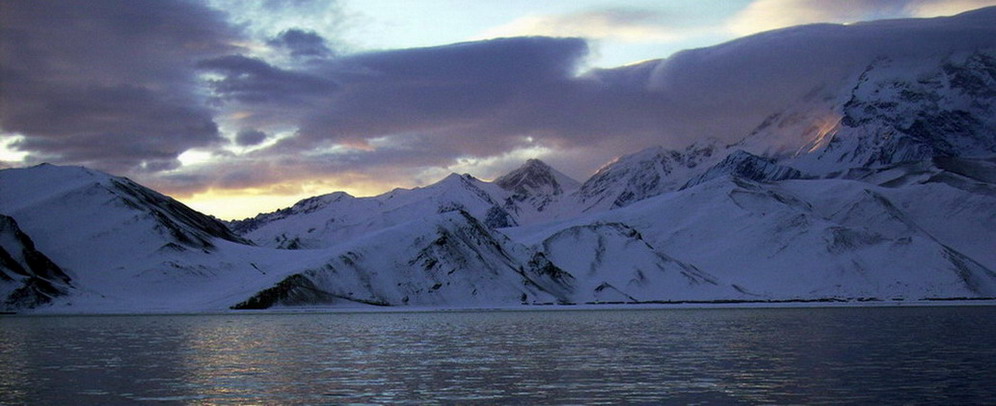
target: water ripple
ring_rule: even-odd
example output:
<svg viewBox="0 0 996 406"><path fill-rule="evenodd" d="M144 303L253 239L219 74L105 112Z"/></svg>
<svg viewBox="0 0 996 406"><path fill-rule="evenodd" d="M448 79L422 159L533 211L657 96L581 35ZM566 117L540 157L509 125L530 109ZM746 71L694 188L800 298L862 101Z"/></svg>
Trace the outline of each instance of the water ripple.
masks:
<svg viewBox="0 0 996 406"><path fill-rule="evenodd" d="M991 307L947 307L939 308L755 309L397 313L77 317L0 317L0 404L39 403L67 404L151 401L194 404L390 404L478 403L611 404L619 403L760 404L984 403L996 398L996 314Z"/></svg>

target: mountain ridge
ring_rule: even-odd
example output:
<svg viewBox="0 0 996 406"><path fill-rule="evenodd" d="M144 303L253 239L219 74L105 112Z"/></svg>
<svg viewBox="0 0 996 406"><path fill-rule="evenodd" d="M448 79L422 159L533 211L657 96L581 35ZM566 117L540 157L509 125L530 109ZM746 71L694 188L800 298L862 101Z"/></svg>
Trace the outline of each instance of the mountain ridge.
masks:
<svg viewBox="0 0 996 406"><path fill-rule="evenodd" d="M490 182L465 174L451 174L430 185L362 198L339 192L304 199L287 208L224 224L129 180L86 169L50 166L0 170L0 212L21 230L4 233L5 295L31 283L18 253L30 248L49 259L49 280L55 290L35 289L27 300L9 306L43 312L211 311L258 308L385 306L471 307L545 304L819 300L909 300L996 297L996 107L996 42L971 35L993 31L996 7L957 17L928 20L901 20L845 26L798 27L757 35L704 49L681 52L669 59L594 75L599 84L681 95L684 87L726 85L716 107L765 97L746 93L738 75L760 74L764 85L782 86L767 68L785 56L811 55L823 49L803 41L827 30L841 35L822 39L825 49L860 48L838 55L844 62L816 71L804 67L836 55L777 66L775 73L815 77L790 98L741 107L763 110L757 125L729 139L712 137L708 120L700 122L698 142L679 148L652 146L614 159L581 183L536 159ZM941 38L949 31L954 38L917 47L907 41L887 49L890 37ZM731 69L737 74L705 80Z"/></svg>

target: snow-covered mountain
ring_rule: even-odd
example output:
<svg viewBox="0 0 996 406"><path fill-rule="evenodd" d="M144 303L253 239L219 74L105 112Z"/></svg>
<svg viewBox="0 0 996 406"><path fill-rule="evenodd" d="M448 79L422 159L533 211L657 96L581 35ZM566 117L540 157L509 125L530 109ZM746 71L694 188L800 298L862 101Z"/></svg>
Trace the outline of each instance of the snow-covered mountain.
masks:
<svg viewBox="0 0 996 406"><path fill-rule="evenodd" d="M0 170L0 211L14 220L24 235L29 236L34 247L71 278L74 289L72 295L52 301L66 311L85 311L90 308L148 311L155 309L176 309L177 304L202 303L217 300L226 289L218 286L237 286L246 274L259 273L236 248L252 249L245 240L235 235L221 222L195 211L176 201L128 180L83 168L42 165L36 167Z"/></svg>
<svg viewBox="0 0 996 406"><path fill-rule="evenodd" d="M31 308L50 303L54 298L68 294L72 288L71 279L62 269L41 252L36 249L33 242L19 227L14 219L8 216L0 215L0 310L5 311L27 308Z"/></svg>
<svg viewBox="0 0 996 406"><path fill-rule="evenodd" d="M834 89L818 89L786 110L772 115L737 146L748 151L777 159L806 173L821 175L857 167L873 167L948 156L980 157L996 154L996 56L996 50L990 49L929 58L896 60L880 58L873 61L852 80L846 81Z"/></svg>
<svg viewBox="0 0 996 406"><path fill-rule="evenodd" d="M551 212L551 208L555 210L563 208L565 198L580 187L580 183L537 159L529 159L520 167L494 180L494 184L511 193L504 203L504 208L511 213L523 224L546 220L555 217L560 213Z"/></svg>
<svg viewBox="0 0 996 406"><path fill-rule="evenodd" d="M637 201L666 192L679 189L693 176L699 173L711 163L723 158L717 155L717 147L711 142L704 145L692 145L681 151L657 147L649 148L617 159L601 168L589 179L582 184L574 196L583 212L596 211L623 207Z"/></svg>
<svg viewBox="0 0 996 406"><path fill-rule="evenodd" d="M774 159L760 157L741 150L735 150L720 162L688 180L682 187L682 189L694 186L722 176L731 176L759 182L768 182L799 178L803 176L799 170L786 166L778 165Z"/></svg>
<svg viewBox="0 0 996 406"><path fill-rule="evenodd" d="M491 182L456 173L428 186L361 198L338 192L303 200L288 208L225 224L131 181L82 168L45 165L0 171L0 290L5 308L40 308L46 311L195 311L303 306L493 306L560 303L763 300L996 298L996 64L996 42L986 35L996 27L996 7L951 18L799 27L761 34L709 48L682 52L669 59L593 74L600 85L667 93L671 97L728 97L714 102L718 107L754 100L745 110L764 109L756 127L722 139L707 138L683 149L653 147L615 159L581 184L536 159ZM744 90L791 87L792 98L767 100ZM921 47L892 41L905 36L928 39ZM692 90L719 84L723 91L698 94ZM762 81L746 87L736 78ZM790 57L802 64L776 63ZM824 50L847 50L826 57Z"/></svg>
<svg viewBox="0 0 996 406"><path fill-rule="evenodd" d="M561 230L579 230L606 224L623 224L634 230L651 246L682 264L689 264L716 281L733 286L747 296L788 299L839 297L843 298L992 297L996 292L996 258L992 257L992 241L996 241L996 198L992 195L980 195L937 182L926 182L893 189L856 181L831 179L789 180L771 183L759 183L734 177L721 177L697 186L647 199L624 208L578 218L553 228L523 227L508 232L511 237L526 244L557 237ZM567 271L579 268L557 263L556 255L549 258ZM582 262L586 254L574 253L568 257ZM634 256L617 264L635 263Z"/></svg>
<svg viewBox="0 0 996 406"><path fill-rule="evenodd" d="M233 223L233 229L260 245L287 249L318 248L328 247L418 218L459 209L465 211L490 228L510 227L517 224L516 218L506 210L504 202L512 194L493 184L481 181L469 175L452 174L436 183L422 188L408 189L396 189L380 196L358 198L339 192L303 200L291 207Z"/></svg>
<svg viewBox="0 0 996 406"><path fill-rule="evenodd" d="M576 275L576 287L571 298L576 302L633 302L659 300L710 300L740 298L744 297L732 286L723 284L714 277L690 264L684 263L656 250L644 240L639 232L622 223L594 223L568 227L558 231L538 244L538 249L553 263L571 275Z"/></svg>
<svg viewBox="0 0 996 406"><path fill-rule="evenodd" d="M580 183L566 175L554 169L539 159L529 159L520 167L496 179L494 183L503 189L513 192L516 196L529 197L541 196L546 197L562 195L580 187Z"/></svg>
<svg viewBox="0 0 996 406"><path fill-rule="evenodd" d="M378 231L338 247L324 255L330 259L293 275L233 306L239 309L266 308L276 305L324 305L342 303L360 303L378 305L462 306L498 305L520 303L552 303L566 301L572 278L538 255L532 255L500 234L492 232L477 219L462 209L456 209L442 214L420 218Z"/></svg>

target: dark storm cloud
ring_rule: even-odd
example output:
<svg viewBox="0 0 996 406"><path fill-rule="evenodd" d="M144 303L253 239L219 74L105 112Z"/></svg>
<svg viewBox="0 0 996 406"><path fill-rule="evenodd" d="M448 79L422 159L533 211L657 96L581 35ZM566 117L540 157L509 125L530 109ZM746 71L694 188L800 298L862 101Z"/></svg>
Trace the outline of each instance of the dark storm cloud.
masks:
<svg viewBox="0 0 996 406"><path fill-rule="evenodd" d="M236 55L202 61L198 67L224 76L211 82L213 92L231 110L253 112L239 124L254 128L296 128L296 135L261 153L267 157L294 156L297 151L309 151L317 147L341 144L363 147L354 153L328 157L329 165L358 171L372 164L394 166L403 164L441 167L453 164L459 158L470 156L495 156L526 145L525 135L547 133L552 137L564 137L564 130L579 129L587 123L599 123L594 129L604 130L611 125L591 117L590 107L604 92L597 81L575 78L578 65L588 53L587 42L574 38L523 37L455 44L437 47L374 52L340 57L296 68L281 68L262 60ZM605 98L626 109L639 101L619 102L611 94ZM368 144L374 140L382 140L373 152ZM549 140L550 144L566 142L558 138ZM627 127L616 124L615 131Z"/></svg>
<svg viewBox="0 0 996 406"><path fill-rule="evenodd" d="M325 58L334 55L333 51L327 47L325 39L313 31L308 31L300 29L289 29L282 32L275 37L266 42L269 46L287 51L292 57L301 58L311 57L312 58Z"/></svg>
<svg viewBox="0 0 996 406"><path fill-rule="evenodd" d="M25 136L13 145L38 157L56 157L62 163L81 163L125 175L178 167L177 155L191 148L206 150L223 145L216 120L227 128L246 129L235 136L236 145L255 147L271 136L280 142L242 155L213 153L214 159L178 172L142 179L153 185L166 185L168 192L255 187L350 173L387 183L404 183L425 169L453 166L466 157L494 158L518 149L543 147L575 157L565 171L580 178L612 157L656 144L679 147L706 136L734 142L760 121L820 85L831 85L878 56L923 55L934 51L993 47L992 17L982 18L979 27L950 25L940 18L918 30L892 29L891 23L842 26L816 25L755 36L713 47L679 53L665 60L577 75L589 50L585 40L576 38L519 37L462 43L436 47L335 55L330 39L302 29L277 28L256 36L272 49L257 54L228 44L248 40L217 11L185 1L0 1L0 122L3 131ZM325 2L268 1L262 7L320 7ZM614 20L638 19L642 16L616 13ZM251 32L249 21L238 26Z"/></svg>
<svg viewBox="0 0 996 406"><path fill-rule="evenodd" d="M233 99L246 104L268 103L283 104L300 104L316 97L329 97L338 85L330 80L306 74L279 69L259 59L238 55L230 55L202 61L196 65L201 69L223 74L225 78L207 81L217 96L224 99Z"/></svg>
<svg viewBox="0 0 996 406"><path fill-rule="evenodd" d="M227 45L245 38L226 23L222 15L197 4L177 1L95 2L84 5L66 2L3 2L3 98L25 102L2 106L3 130L25 135L14 147L62 162L80 163L122 174L177 168L176 156L188 149L222 144L215 118L224 113L234 127L248 129L235 136L236 145L257 146L270 134L291 129L296 134L273 147L251 153L252 164L231 165L230 174L211 181L202 176L173 178L193 189L219 183L225 187L250 186L252 182L273 182L294 167L306 173L383 172L411 173L411 168L446 167L465 157L490 157L530 145L525 136L534 136L547 147L568 147L608 134L619 135L657 123L645 112L657 106L644 92L633 89L614 89L595 79L575 76L589 48L583 39L531 37L501 39L422 48L334 56L325 38L304 29L289 29L269 38L266 45L309 60L278 65ZM360 147L347 153L316 155L313 149L338 144ZM238 158L217 156L207 167L229 167L221 162Z"/></svg>
<svg viewBox="0 0 996 406"><path fill-rule="evenodd" d="M267 134L265 132L255 129L243 129L237 133L235 140L238 145L243 146L252 146L257 145L261 143L267 138Z"/></svg>
<svg viewBox="0 0 996 406"><path fill-rule="evenodd" d="M269 91L270 97L285 98L309 95L325 97L308 98L313 108L295 118L292 124L299 129L298 136L289 142L301 148L324 142L365 142L370 139L401 133L440 133L447 129L467 126L498 125L493 120L523 106L535 105L536 100L550 100L575 86L573 77L578 64L587 53L587 44L581 39L538 38L501 39L437 47L368 53L334 59L309 70L306 77L312 79L320 78L340 85L335 91L315 92L321 85L309 83L294 89L289 85L278 91ZM243 87L266 86L271 82L261 75L238 75L234 70L218 83L248 80ZM237 93L218 86L215 91L224 97ZM252 100L239 100L247 105Z"/></svg>
<svg viewBox="0 0 996 406"><path fill-rule="evenodd" d="M0 121L4 132L22 134L25 138L14 146L41 158L82 164L119 172L171 168L177 165L176 156L189 148L211 145L221 140L212 112L204 106L195 81L195 61L214 55L229 53L234 49L227 44L239 36L224 22L222 14L197 4L179 1L55 1L16 0L0 2L0 95Z"/></svg>
<svg viewBox="0 0 996 406"><path fill-rule="evenodd" d="M901 58L934 54L943 50L975 49L992 46L990 36L980 36L975 23L938 20L912 30L908 25L896 30L891 22L850 25L813 25L749 37L714 47L679 53L669 59L577 75L577 69L588 51L586 41L574 38L519 37L431 47L343 56L293 72L338 83L334 92L312 94L309 105L282 124L298 129L295 135L260 153L292 157L293 152L340 144L355 146L357 151L325 157L324 165L342 170L373 170L377 167L452 166L465 157L496 157L516 149L541 146L585 157L567 171L581 178L610 158L657 144L678 148L705 137L731 143L744 136L767 115L779 111L820 86L836 86L880 55ZM942 30L936 25L951 24Z"/></svg>
<svg viewBox="0 0 996 406"><path fill-rule="evenodd" d="M460 43L446 46L377 52L357 55L349 59L351 63L362 66L376 73L378 77L398 79L408 78L421 80L470 81L476 82L501 81L512 85L561 79L573 73L577 64L588 52L586 41L577 38L519 37L475 42Z"/></svg>

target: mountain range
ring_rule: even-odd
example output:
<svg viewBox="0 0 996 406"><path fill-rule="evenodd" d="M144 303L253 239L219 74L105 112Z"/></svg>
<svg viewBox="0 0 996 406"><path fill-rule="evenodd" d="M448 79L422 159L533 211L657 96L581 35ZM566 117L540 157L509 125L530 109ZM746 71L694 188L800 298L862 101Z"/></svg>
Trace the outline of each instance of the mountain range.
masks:
<svg viewBox="0 0 996 406"><path fill-rule="evenodd" d="M85 168L49 165L0 170L0 306L9 311L90 312L162 312L333 306L475 307L544 304L817 300L906 300L996 297L996 39L984 47L974 42L916 54L878 50L856 64L852 55L803 96L774 111L740 139L728 144L706 136L681 149L654 147L617 158L580 183L535 158L492 182L456 173L428 186L362 198L339 192L305 199L288 208L238 221L222 222L132 181ZM823 35L827 27L816 25L765 33L699 51L722 66L741 51L785 42L785 36ZM892 21L853 28L864 33L905 28L920 32L996 22L993 9L944 19ZM654 73L647 66L620 68L619 77Z"/></svg>

